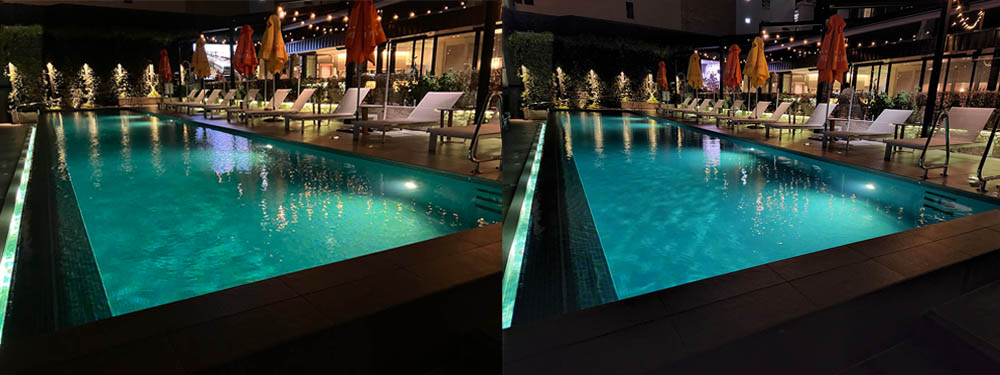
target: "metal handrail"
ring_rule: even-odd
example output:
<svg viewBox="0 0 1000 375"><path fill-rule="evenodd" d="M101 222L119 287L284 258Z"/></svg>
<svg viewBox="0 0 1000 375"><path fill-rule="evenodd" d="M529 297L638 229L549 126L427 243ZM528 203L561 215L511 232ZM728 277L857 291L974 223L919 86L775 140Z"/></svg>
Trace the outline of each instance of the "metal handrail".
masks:
<svg viewBox="0 0 1000 375"><path fill-rule="evenodd" d="M988 182L992 180L1000 180L1000 175L988 176L983 177L983 170L998 129L1000 126L1000 112L994 110L992 115L993 125L990 135L985 146L985 149L981 158L977 171L977 177L979 184L979 190L985 193Z"/></svg>
<svg viewBox="0 0 1000 375"><path fill-rule="evenodd" d="M925 147L922 149L918 164L924 171L922 178L926 180L928 171L931 169L943 168L942 176L947 176L948 165L950 160L950 118L948 115L948 111L942 111L938 116L938 118L930 130L925 143ZM944 164L934 165L929 165L925 163L926 154L935 133L942 119L945 121L945 144L946 156Z"/></svg>
<svg viewBox="0 0 1000 375"><path fill-rule="evenodd" d="M509 120L509 116L503 111L502 100L500 93L495 92L488 97L486 105L481 113L477 113L474 122L476 127L470 145L468 153L468 159L474 163L474 169L471 173L478 174L482 172L479 169L479 163L500 160L503 154L490 158L484 159L480 159L477 154L480 139L479 134L485 118L486 111L495 96L497 99L496 105L497 111L497 116L500 116L501 130L501 143L503 131L506 127L506 124ZM498 169L502 168L502 164L496 168Z"/></svg>

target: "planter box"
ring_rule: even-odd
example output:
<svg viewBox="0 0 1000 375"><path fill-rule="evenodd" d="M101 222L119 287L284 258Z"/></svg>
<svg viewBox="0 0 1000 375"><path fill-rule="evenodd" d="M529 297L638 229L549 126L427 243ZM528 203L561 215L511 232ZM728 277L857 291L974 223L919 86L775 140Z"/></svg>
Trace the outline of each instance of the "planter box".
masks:
<svg viewBox="0 0 1000 375"><path fill-rule="evenodd" d="M548 115L548 110L542 110L524 109L525 119L530 120L546 120Z"/></svg>
<svg viewBox="0 0 1000 375"><path fill-rule="evenodd" d="M38 112L20 112L13 110L9 113L11 113L12 119L12 123L18 124L37 123L38 116Z"/></svg>
<svg viewBox="0 0 1000 375"><path fill-rule="evenodd" d="M624 101L621 103L622 109L631 110L655 110L659 103L641 102Z"/></svg>
<svg viewBox="0 0 1000 375"><path fill-rule="evenodd" d="M118 105L122 107L154 107L163 100L161 97L129 97L125 98L118 98Z"/></svg>

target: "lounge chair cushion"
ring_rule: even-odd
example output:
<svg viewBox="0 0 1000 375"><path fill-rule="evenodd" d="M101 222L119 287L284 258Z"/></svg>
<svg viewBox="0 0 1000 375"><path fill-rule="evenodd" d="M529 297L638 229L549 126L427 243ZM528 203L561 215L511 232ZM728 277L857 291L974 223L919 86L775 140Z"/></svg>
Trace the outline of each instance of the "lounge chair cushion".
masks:
<svg viewBox="0 0 1000 375"><path fill-rule="evenodd" d="M927 142L927 138L907 138L905 139L887 139L886 143L890 145L903 147L917 149L923 149ZM932 147L941 146L945 146L945 139L936 137L931 140L930 145ZM958 145L972 142L959 142L952 140L951 145Z"/></svg>

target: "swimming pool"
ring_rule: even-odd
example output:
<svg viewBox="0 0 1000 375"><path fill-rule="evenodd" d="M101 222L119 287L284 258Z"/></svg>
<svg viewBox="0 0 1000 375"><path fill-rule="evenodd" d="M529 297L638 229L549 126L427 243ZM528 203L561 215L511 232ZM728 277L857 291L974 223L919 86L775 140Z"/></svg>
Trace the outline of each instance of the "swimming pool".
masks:
<svg viewBox="0 0 1000 375"><path fill-rule="evenodd" d="M995 209L997 205L867 170L834 164L727 137L698 131L666 121L629 113L557 112L553 125L561 132L561 150L544 150L562 154L564 175L570 176L562 195L577 195L584 211L575 214L592 218L592 229L585 227L567 229L575 239L592 235L596 252L602 254L593 273L609 275L607 288L614 294L605 300L580 302L583 306L631 297L783 259ZM589 284L600 284L600 276L583 281ZM571 248L570 253L577 257L586 252Z"/></svg>
<svg viewBox="0 0 1000 375"><path fill-rule="evenodd" d="M48 114L46 120L53 127L58 177L70 181L111 315L119 315L316 266L336 262L485 225L500 221L498 183L319 150L265 138L251 137L127 111Z"/></svg>

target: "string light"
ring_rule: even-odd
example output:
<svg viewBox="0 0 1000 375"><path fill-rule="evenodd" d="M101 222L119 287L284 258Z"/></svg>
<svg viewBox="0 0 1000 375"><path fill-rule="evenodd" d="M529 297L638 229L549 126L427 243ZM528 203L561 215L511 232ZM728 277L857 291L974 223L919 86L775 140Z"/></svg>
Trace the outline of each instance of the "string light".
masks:
<svg viewBox="0 0 1000 375"><path fill-rule="evenodd" d="M952 26L956 26L959 22L965 30L970 31L975 29L984 21L985 12L981 9L977 14L977 18L974 23L969 24L969 20L962 11L962 6L958 0L954 0L956 6L955 10L958 20L957 22L953 22Z"/></svg>

